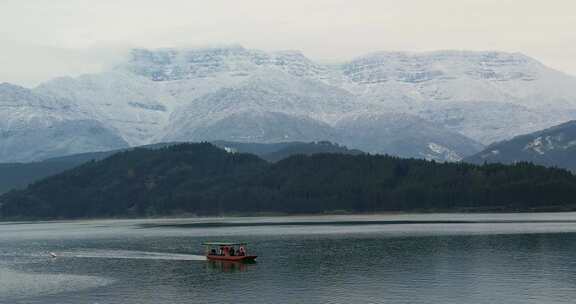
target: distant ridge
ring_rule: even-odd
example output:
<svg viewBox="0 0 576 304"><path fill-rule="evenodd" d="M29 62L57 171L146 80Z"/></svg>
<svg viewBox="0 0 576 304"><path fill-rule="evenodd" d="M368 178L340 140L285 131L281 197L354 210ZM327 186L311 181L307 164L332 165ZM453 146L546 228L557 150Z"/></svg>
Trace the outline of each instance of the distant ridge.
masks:
<svg viewBox="0 0 576 304"><path fill-rule="evenodd" d="M271 162L276 162L294 155L310 155L322 153L348 154L353 155L363 154L365 152L355 149L349 149L346 147L327 141L312 142L308 143L300 142L287 142L271 144L251 143L244 143L220 141L216 141L211 143L226 150L235 152L255 154L264 159Z"/></svg>
<svg viewBox="0 0 576 304"><path fill-rule="evenodd" d="M497 163L510 164L518 162L530 162L545 166L563 168L576 172L576 121L571 121L566 123L540 131L520 136L488 146L485 150L465 159L464 161L477 164L486 163Z"/></svg>

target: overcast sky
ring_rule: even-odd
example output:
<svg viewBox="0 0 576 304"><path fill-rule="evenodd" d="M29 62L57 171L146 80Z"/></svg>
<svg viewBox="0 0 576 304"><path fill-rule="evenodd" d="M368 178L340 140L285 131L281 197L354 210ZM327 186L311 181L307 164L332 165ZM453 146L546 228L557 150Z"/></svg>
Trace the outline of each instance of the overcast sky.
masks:
<svg viewBox="0 0 576 304"><path fill-rule="evenodd" d="M129 47L184 47L229 44L240 44L246 47L267 50L298 49L313 60L337 61L379 50L395 50L420 51L446 49L497 50L526 53L555 68L576 75L576 0L280 0L0 0L0 80L30 86L52 77L100 71L119 61Z"/></svg>

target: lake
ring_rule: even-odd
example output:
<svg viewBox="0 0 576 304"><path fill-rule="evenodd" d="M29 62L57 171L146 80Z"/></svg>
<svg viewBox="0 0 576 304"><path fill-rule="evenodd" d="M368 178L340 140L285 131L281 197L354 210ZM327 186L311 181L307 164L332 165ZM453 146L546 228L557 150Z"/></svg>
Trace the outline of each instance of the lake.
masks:
<svg viewBox="0 0 576 304"><path fill-rule="evenodd" d="M155 303L454 303L573 303L576 298L576 213L543 214L450 214L224 218L162 219L0 223L0 303L100 303ZM243 264L207 262L202 255L204 241L247 241L251 251L259 256L255 264ZM57 258L51 258L48 252L56 252Z"/></svg>

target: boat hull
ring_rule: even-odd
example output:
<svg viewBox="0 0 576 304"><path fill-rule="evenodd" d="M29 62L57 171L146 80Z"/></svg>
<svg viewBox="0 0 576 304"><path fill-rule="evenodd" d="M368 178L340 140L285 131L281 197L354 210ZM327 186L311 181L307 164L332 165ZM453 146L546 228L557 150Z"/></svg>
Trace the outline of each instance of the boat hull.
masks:
<svg viewBox="0 0 576 304"><path fill-rule="evenodd" d="M207 256L206 256L208 260L225 261L235 261L239 262L248 261L253 261L258 257L256 256L215 256L209 255Z"/></svg>

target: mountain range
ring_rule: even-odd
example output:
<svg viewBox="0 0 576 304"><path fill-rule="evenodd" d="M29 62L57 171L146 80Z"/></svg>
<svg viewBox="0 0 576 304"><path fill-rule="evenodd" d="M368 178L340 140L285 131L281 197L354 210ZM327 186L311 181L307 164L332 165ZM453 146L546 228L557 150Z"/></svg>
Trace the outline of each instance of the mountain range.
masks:
<svg viewBox="0 0 576 304"><path fill-rule="evenodd" d="M124 62L105 72L50 80L34 88L25 88L9 84L0 84L0 162L25 162L84 152L105 151L162 142L201 141L218 140L267 143L299 141L306 142L328 140L367 152L444 161L457 161L481 151L485 145L549 127L576 118L576 78L552 69L531 58L519 53L457 51L443 51L419 53L391 52L373 53L338 64L322 64L312 61L297 51L267 52L231 46L217 48L133 50Z"/></svg>

